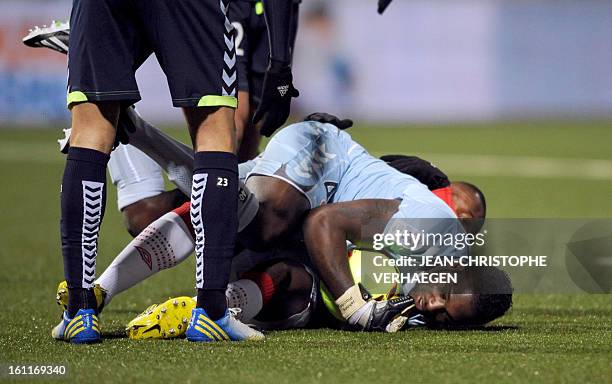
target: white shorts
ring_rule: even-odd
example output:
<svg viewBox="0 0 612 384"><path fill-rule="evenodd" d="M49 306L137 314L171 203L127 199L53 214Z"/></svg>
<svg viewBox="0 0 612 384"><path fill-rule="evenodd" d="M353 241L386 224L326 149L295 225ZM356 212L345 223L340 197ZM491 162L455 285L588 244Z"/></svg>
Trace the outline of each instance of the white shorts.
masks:
<svg viewBox="0 0 612 384"><path fill-rule="evenodd" d="M120 144L113 152L112 151L108 167L113 184L117 187L118 207L120 211L127 206L140 200L158 195L165 191L164 181L162 168L153 160L141 151L133 146Z"/></svg>

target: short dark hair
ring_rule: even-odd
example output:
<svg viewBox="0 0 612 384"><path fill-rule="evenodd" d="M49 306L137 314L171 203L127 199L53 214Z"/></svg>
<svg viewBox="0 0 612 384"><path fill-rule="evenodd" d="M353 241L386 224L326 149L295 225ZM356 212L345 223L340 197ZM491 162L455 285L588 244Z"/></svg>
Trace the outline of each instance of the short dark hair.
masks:
<svg viewBox="0 0 612 384"><path fill-rule="evenodd" d="M481 204L483 211L482 218L483 220L486 216L486 212L487 208L485 196L483 192L475 185L469 182L463 181L460 182L465 185L471 189L477 196Z"/></svg>
<svg viewBox="0 0 612 384"><path fill-rule="evenodd" d="M504 315L512 307L512 294L513 290L510 278L506 272L494 267L471 267L469 273L472 279L475 298L474 302L475 316L463 325L478 326L486 324Z"/></svg>
<svg viewBox="0 0 612 384"><path fill-rule="evenodd" d="M470 325L475 326L484 325L504 315L512 306L512 294L478 294L475 300L475 306L477 315L475 317L470 323Z"/></svg>
<svg viewBox="0 0 612 384"><path fill-rule="evenodd" d="M479 232L482 228L485 222L487 209L486 204L486 200L484 194L478 187L471 183L463 181L458 181L457 184L460 184L468 188L471 192L475 194L482 209L482 213L480 216L469 218L464 218L460 219L465 230L469 232L475 234Z"/></svg>

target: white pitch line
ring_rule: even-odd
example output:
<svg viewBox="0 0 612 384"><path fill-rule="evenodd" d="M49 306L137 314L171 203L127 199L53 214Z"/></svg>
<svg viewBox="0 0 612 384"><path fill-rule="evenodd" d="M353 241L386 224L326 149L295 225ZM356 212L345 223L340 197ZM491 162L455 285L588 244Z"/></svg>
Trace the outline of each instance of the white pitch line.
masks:
<svg viewBox="0 0 612 384"><path fill-rule="evenodd" d="M437 153L418 153L413 154L432 162L446 173L450 175L456 174L467 176L545 178L571 179L578 180L612 180L612 160L577 158L556 158L521 156L512 156L449 154ZM63 163L65 158L58 150L57 144L38 141L34 142L12 141L0 142L0 162L7 163L23 162L28 163ZM382 156L380 152L371 152L376 156Z"/></svg>
<svg viewBox="0 0 612 384"><path fill-rule="evenodd" d="M423 153L418 153L417 156L431 161L446 173L450 175L454 174L478 176L504 176L532 178L550 178L592 180L612 180L612 160L591 159L579 158L572 159L566 158L556 158L521 156L467 155L459 154ZM378 156L383 154L373 153Z"/></svg>

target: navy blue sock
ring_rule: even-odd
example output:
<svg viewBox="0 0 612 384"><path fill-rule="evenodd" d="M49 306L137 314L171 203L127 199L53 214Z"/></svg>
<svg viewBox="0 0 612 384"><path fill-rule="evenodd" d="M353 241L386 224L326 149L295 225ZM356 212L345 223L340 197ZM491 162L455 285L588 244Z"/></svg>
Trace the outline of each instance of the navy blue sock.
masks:
<svg viewBox="0 0 612 384"><path fill-rule="evenodd" d="M204 308L207 314L213 319L219 319L224 315L227 308L225 292L228 283L237 230L238 164L236 155L225 152L196 152L194 162L194 170L191 203L191 218L196 237L196 286L198 290L197 307Z"/></svg>
<svg viewBox="0 0 612 384"><path fill-rule="evenodd" d="M68 312L70 317L74 316L80 308L91 308L97 311L95 297L92 290L95 277L95 268L98 234L104 213L106 194L106 167L109 159L109 155L87 148L70 147L68 154L62 182L61 199L61 236L65 278L68 284L69 294Z"/></svg>

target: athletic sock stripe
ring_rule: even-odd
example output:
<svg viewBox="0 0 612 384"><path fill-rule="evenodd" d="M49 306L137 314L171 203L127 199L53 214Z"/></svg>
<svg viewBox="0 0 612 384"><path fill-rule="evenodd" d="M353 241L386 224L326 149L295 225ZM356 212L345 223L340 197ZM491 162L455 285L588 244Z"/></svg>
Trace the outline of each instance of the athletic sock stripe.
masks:
<svg viewBox="0 0 612 384"><path fill-rule="evenodd" d="M203 277L204 265L203 261L205 248L205 231L202 218L204 209L202 203L208 177L207 173L193 174L192 191L192 198L190 210L191 219L194 231L197 235L195 239L196 269L196 288L203 288Z"/></svg>
<svg viewBox="0 0 612 384"><path fill-rule="evenodd" d="M82 180L83 211L83 219L81 231L82 282L82 287L86 289L93 288L93 282L95 279L95 270L96 266L95 262L97 254L97 243L99 232L99 226L101 222L103 199L104 183Z"/></svg>

